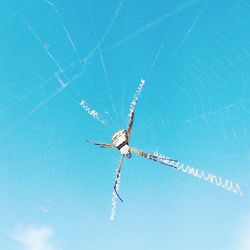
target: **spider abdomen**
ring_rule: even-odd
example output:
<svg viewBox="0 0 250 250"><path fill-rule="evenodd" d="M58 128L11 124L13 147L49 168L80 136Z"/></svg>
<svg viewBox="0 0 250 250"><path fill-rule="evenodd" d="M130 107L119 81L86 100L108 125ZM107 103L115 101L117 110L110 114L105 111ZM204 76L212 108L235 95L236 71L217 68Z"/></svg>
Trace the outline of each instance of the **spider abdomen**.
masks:
<svg viewBox="0 0 250 250"><path fill-rule="evenodd" d="M121 155L122 154L126 156L126 157L131 158L130 148L127 144L123 146L120 148Z"/></svg>

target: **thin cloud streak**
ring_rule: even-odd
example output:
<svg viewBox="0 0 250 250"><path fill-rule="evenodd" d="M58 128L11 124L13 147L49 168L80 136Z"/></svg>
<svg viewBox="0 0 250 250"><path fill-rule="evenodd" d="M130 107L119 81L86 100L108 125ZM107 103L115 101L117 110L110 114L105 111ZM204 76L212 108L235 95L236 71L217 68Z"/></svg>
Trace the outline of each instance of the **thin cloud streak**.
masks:
<svg viewBox="0 0 250 250"><path fill-rule="evenodd" d="M55 249L50 242L52 235L53 237L54 232L51 228L47 227L36 227L38 228L31 227L27 227L21 226L16 229L12 235L12 238L19 242L20 243L26 248L23 249L30 250L55 250Z"/></svg>

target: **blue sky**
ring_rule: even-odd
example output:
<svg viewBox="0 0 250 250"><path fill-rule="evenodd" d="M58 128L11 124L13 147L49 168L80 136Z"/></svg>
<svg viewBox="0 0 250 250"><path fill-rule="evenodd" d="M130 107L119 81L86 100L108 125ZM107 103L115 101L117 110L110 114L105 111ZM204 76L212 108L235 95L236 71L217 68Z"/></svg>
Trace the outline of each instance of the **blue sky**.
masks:
<svg viewBox="0 0 250 250"><path fill-rule="evenodd" d="M132 249L241 250L250 250L250 189L249 185L250 141L250 62L249 23L250 5L246 0L209 1L199 0L151 1L125 0L117 1L75 1L14 0L0 4L0 202L0 248L24 250ZM119 191L125 203L117 202L115 221L110 221L111 203L115 173L120 157L119 152L99 148L87 143L86 139L110 143L113 134L119 129L126 128L130 104L142 78L146 81L137 106L131 142L132 146L150 153L158 152L178 160L184 164L227 179L239 184L243 197L216 186L206 181L134 155L131 159L126 159L123 166ZM106 126L89 115L79 104L84 99L91 109L97 111L106 122Z"/></svg>

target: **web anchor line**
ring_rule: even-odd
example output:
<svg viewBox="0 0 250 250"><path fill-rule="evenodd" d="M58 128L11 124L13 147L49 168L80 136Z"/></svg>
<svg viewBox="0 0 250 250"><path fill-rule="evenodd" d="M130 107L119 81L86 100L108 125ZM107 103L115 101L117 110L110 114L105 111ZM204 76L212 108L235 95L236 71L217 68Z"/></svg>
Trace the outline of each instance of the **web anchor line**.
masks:
<svg viewBox="0 0 250 250"><path fill-rule="evenodd" d="M231 180L229 180L219 176L217 176L211 173L206 174L203 170L200 170L191 166L184 165L183 163L177 162L172 162L172 163L176 168L178 170L185 173L199 178L216 185L217 186L225 190L233 193L242 197L243 197L243 194L241 190L238 182L235 183Z"/></svg>

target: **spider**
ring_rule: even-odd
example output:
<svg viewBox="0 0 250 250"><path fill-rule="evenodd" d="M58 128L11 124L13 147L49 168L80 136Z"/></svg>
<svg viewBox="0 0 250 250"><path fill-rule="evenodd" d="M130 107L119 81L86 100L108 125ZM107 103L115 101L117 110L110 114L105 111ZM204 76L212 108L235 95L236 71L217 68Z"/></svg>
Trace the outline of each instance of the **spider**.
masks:
<svg viewBox="0 0 250 250"><path fill-rule="evenodd" d="M117 191L117 187L120 177L122 165L124 158L124 157L131 158L133 153L146 158L163 164L173 168L177 168L176 164L172 164L179 161L175 160L156 154L153 155L142 151L137 149L130 146L130 139L132 131L134 120L135 108L137 103L138 97L138 96L133 100L132 104L133 107L129 116L130 117L127 129L123 129L118 131L113 135L112 140L112 144L108 144L99 142L95 142L87 140L90 143L101 147L102 148L107 148L117 150L119 150L121 154L120 160L113 188L118 198L123 202L123 200L120 196Z"/></svg>

